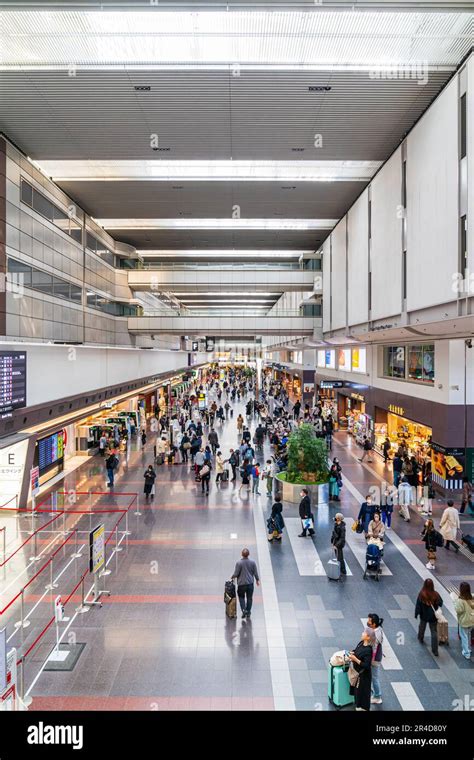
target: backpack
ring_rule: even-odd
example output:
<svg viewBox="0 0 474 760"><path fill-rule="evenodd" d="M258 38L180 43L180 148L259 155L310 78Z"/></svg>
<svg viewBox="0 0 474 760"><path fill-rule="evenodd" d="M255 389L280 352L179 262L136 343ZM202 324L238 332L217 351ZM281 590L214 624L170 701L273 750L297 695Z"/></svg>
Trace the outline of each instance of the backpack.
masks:
<svg viewBox="0 0 474 760"><path fill-rule="evenodd" d="M437 547L442 547L444 543L444 540L442 535L440 532L436 531L435 542Z"/></svg>
<svg viewBox="0 0 474 760"><path fill-rule="evenodd" d="M109 457L106 463L107 465L107 469L115 470L116 469L118 465L118 461L116 456L111 456L113 457Z"/></svg>

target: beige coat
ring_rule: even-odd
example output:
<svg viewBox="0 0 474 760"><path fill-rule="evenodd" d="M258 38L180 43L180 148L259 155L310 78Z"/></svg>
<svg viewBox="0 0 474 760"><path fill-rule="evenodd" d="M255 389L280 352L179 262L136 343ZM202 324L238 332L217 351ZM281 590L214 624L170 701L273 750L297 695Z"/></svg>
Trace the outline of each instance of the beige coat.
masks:
<svg viewBox="0 0 474 760"><path fill-rule="evenodd" d="M457 536L457 532L460 528L460 523L458 511L455 507L447 507L444 511L442 515L439 528L442 535L445 540L455 541Z"/></svg>

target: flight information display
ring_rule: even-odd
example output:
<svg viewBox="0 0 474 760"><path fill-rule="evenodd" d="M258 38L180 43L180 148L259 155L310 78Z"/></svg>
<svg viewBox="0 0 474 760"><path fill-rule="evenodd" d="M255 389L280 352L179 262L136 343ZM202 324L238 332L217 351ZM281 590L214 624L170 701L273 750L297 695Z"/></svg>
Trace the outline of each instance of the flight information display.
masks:
<svg viewBox="0 0 474 760"><path fill-rule="evenodd" d="M58 432L39 440L37 445L38 447L38 464L40 476L46 472L54 465L62 461L64 457L64 436L62 430Z"/></svg>
<svg viewBox="0 0 474 760"><path fill-rule="evenodd" d="M2 352L0 354L0 418L4 418L12 416L12 411L26 406L26 352Z"/></svg>

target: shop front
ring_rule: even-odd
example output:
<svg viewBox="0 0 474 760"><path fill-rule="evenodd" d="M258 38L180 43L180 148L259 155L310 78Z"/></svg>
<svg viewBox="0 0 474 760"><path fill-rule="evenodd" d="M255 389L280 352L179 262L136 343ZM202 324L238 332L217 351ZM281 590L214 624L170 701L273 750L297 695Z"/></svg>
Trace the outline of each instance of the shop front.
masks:
<svg viewBox="0 0 474 760"><path fill-rule="evenodd" d="M352 435L358 444L362 445L365 437L372 441L373 435L373 418L367 413L365 396L357 392L352 392L348 395L339 392L337 402L339 428L346 431Z"/></svg>
<svg viewBox="0 0 474 760"><path fill-rule="evenodd" d="M337 389L342 388L343 384L342 381L337 381L321 380L316 385L318 402L322 405L322 412L324 417L331 416L336 426L336 430L339 426L338 419L339 418L338 411Z"/></svg>
<svg viewBox="0 0 474 760"><path fill-rule="evenodd" d="M404 408L390 404L388 409L375 408L375 424L374 447L379 454L383 454L383 444L387 437L390 441L392 456L398 449L401 444L405 444L409 456L414 456L421 466L426 466L426 462L430 458L432 429L423 423L415 421L406 417Z"/></svg>
<svg viewBox="0 0 474 760"><path fill-rule="evenodd" d="M135 436L140 429L142 419L139 402L139 397L137 396L118 402L106 402L101 410L94 413L75 424L75 447L78 455L94 456L99 450L99 442L102 434L108 439L118 437L120 441L125 441Z"/></svg>

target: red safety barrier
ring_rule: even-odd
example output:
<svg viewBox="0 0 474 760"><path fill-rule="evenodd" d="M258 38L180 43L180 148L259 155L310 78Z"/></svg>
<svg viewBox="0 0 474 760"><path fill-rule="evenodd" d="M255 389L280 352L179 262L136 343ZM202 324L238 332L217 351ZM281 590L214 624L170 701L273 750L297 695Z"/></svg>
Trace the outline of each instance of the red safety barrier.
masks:
<svg viewBox="0 0 474 760"><path fill-rule="evenodd" d="M0 509L12 510L16 510L18 508L16 507L8 507L8 504L10 504L10 502L14 501L16 502L17 497L16 495L14 496L6 502L4 504L0 505Z"/></svg>
<svg viewBox="0 0 474 760"><path fill-rule="evenodd" d="M4 614L9 608L21 595L28 587L43 571L51 562L59 551L68 543L71 538L76 532L74 529L69 535L59 546L56 550L48 559L45 563L29 581L24 585L20 591L8 604L4 609L0 610L0 615Z"/></svg>
<svg viewBox="0 0 474 760"><path fill-rule="evenodd" d="M7 562L11 560L22 548L28 544L28 543L37 533L45 528L53 522L64 513L60 512L55 516L43 526L37 529L17 548L12 554L1 563L0 564L0 568L7 564Z"/></svg>

